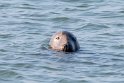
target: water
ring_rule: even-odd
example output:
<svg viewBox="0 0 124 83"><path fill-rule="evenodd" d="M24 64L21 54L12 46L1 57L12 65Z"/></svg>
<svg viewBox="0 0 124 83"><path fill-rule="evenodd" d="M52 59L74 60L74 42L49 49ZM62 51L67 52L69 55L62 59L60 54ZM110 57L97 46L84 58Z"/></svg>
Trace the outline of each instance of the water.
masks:
<svg viewBox="0 0 124 83"><path fill-rule="evenodd" d="M1 0L0 3L0 83L124 83L124 0ZM81 47L79 51L74 53L67 53L52 51L48 47L49 40L53 33L60 30L64 30L69 31L76 35Z"/></svg>

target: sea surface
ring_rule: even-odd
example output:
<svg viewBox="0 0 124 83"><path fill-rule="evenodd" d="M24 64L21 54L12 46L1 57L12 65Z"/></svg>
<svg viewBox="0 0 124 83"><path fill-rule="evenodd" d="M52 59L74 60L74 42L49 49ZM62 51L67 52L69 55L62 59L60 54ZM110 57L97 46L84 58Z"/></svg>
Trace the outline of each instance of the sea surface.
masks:
<svg viewBox="0 0 124 83"><path fill-rule="evenodd" d="M124 0L0 0L0 83L124 83ZM79 42L80 46L80 50L76 52L68 53L54 51L49 48L49 41L52 35L56 32L62 30L68 31L74 34L77 38Z"/></svg>

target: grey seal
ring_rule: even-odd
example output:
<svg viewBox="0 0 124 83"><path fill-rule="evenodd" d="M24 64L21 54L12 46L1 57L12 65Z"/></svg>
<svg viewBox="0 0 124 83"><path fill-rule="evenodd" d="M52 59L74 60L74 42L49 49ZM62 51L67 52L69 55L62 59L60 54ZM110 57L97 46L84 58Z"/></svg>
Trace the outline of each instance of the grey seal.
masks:
<svg viewBox="0 0 124 83"><path fill-rule="evenodd" d="M79 50L80 47L76 37L70 32L66 31L58 31L60 32L56 32L52 37L49 43L50 48L54 50L68 52L74 52L78 50Z"/></svg>

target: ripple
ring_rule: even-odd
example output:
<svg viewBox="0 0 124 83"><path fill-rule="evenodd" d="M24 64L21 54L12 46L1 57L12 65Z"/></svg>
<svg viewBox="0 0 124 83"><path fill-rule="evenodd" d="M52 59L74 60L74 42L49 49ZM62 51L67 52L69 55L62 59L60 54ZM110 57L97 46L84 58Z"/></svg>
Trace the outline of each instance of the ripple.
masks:
<svg viewBox="0 0 124 83"><path fill-rule="evenodd" d="M112 48L117 49L122 49L123 50L124 49L124 45L114 45L116 46L112 46Z"/></svg>
<svg viewBox="0 0 124 83"><path fill-rule="evenodd" d="M22 3L24 4L16 5L15 8L30 10L40 10L42 8L37 7L37 6L26 3Z"/></svg>
<svg viewBox="0 0 124 83"><path fill-rule="evenodd" d="M117 80L123 80L124 72L124 53L123 48L124 50L124 43L123 45L124 39L124 26L123 19L124 15L123 0L1 0L0 7L1 12L0 15L1 22L0 25L0 63L1 61L0 68L0 83L59 83L106 83L120 82ZM72 31L79 38L80 46L81 47L79 51L72 53L57 52L50 49L48 45L51 34L59 30L63 30Z"/></svg>
<svg viewBox="0 0 124 83"><path fill-rule="evenodd" d="M44 70L56 71L62 71L62 69L58 68L50 67L46 66L42 66L42 68L46 69Z"/></svg>
<svg viewBox="0 0 124 83"><path fill-rule="evenodd" d="M108 72L100 73L101 75L106 76L116 76L120 73L114 72L110 72L112 71Z"/></svg>
<svg viewBox="0 0 124 83"><path fill-rule="evenodd" d="M17 7L15 8L25 9L29 9L34 10L35 9L36 10L38 8L30 7Z"/></svg>
<svg viewBox="0 0 124 83"><path fill-rule="evenodd" d="M0 5L0 9L5 9L11 7L11 4L7 3L3 3L1 4Z"/></svg>
<svg viewBox="0 0 124 83"><path fill-rule="evenodd" d="M60 0L64 2L69 2L73 3L77 2L82 3L86 3L99 2L103 2L105 0L95 0L97 1L91 0Z"/></svg>
<svg viewBox="0 0 124 83"><path fill-rule="evenodd" d="M63 21L61 22L67 21L70 19L67 17L55 17L57 18L53 18L52 20L58 22Z"/></svg>
<svg viewBox="0 0 124 83"><path fill-rule="evenodd" d="M87 61L88 62L83 62L83 64L88 65L96 65L96 63L95 62Z"/></svg>
<svg viewBox="0 0 124 83"><path fill-rule="evenodd" d="M34 67L34 65L29 63L16 63L18 64L13 64L13 67L18 68L30 68Z"/></svg>
<svg viewBox="0 0 124 83"><path fill-rule="evenodd" d="M98 34L100 35L111 36L119 36L120 34L108 33L110 32L106 33Z"/></svg>
<svg viewBox="0 0 124 83"><path fill-rule="evenodd" d="M70 79L62 79L57 82L59 83L90 83L86 80L78 80L74 79L76 80L72 79L74 80Z"/></svg>
<svg viewBox="0 0 124 83"><path fill-rule="evenodd" d="M7 50L5 49L0 49L0 52L7 52Z"/></svg>
<svg viewBox="0 0 124 83"><path fill-rule="evenodd" d="M90 6L89 4L82 4L75 7L83 8L86 8Z"/></svg>
<svg viewBox="0 0 124 83"><path fill-rule="evenodd" d="M10 70L0 70L0 77L6 79L10 79L15 78L19 76L20 76L20 74L14 71Z"/></svg>
<svg viewBox="0 0 124 83"><path fill-rule="evenodd" d="M4 39L8 38L11 38L15 36L11 34L0 34L0 38L4 38L2 39L6 38Z"/></svg>
<svg viewBox="0 0 124 83"><path fill-rule="evenodd" d="M99 30L111 28L109 26L97 24L89 23L80 28L77 29L79 30L83 29L86 30L91 30L91 31L95 30Z"/></svg>
<svg viewBox="0 0 124 83"><path fill-rule="evenodd" d="M112 60L117 62L118 60L118 62L123 61L124 61L123 59L117 58L113 58Z"/></svg>
<svg viewBox="0 0 124 83"><path fill-rule="evenodd" d="M117 26L120 27L124 27L124 24L120 23L115 23L117 24L112 24Z"/></svg>

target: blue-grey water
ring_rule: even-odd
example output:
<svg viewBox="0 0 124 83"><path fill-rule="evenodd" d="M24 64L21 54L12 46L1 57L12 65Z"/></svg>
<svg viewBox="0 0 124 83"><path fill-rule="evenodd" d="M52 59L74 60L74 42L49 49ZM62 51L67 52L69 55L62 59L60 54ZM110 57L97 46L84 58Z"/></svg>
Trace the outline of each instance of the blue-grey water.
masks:
<svg viewBox="0 0 124 83"><path fill-rule="evenodd" d="M124 83L124 0L0 0L0 83ZM64 30L72 32L77 38L80 44L80 50L76 52L72 53L57 52L49 49L48 44L51 37L55 32L60 30Z"/></svg>

